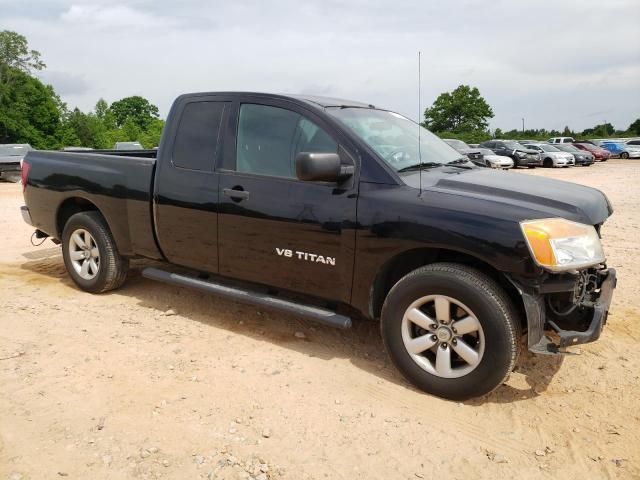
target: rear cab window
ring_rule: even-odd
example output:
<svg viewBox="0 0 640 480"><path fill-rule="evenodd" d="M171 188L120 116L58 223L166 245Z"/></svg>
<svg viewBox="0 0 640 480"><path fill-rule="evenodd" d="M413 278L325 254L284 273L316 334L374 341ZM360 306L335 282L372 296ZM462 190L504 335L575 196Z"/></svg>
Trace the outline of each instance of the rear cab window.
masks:
<svg viewBox="0 0 640 480"><path fill-rule="evenodd" d="M175 167L192 170L203 171L212 171L220 141L220 129L224 113L229 102L211 101L188 102L185 106L180 119L173 147L172 162Z"/></svg>

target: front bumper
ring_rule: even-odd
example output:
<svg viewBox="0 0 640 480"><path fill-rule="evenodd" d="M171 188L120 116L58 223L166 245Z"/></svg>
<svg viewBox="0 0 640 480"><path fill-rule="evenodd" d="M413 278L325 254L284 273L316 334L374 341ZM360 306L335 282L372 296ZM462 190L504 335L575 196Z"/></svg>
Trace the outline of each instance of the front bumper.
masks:
<svg viewBox="0 0 640 480"><path fill-rule="evenodd" d="M558 347L563 348L568 346L588 343L596 341L599 337L606 322L612 298L613 292L616 286L617 280L615 269L608 269L608 273L600 287L600 295L593 308L593 315L589 326L585 331L563 330L553 321L549 320L548 323L559 338Z"/></svg>
<svg viewBox="0 0 640 480"><path fill-rule="evenodd" d="M595 162L594 161L593 159L581 158L580 159L576 159L575 163L576 165L587 166L591 165Z"/></svg>
<svg viewBox="0 0 640 480"><path fill-rule="evenodd" d="M544 300L543 294L525 290L515 283L523 298L527 320L528 338L528 349L534 353L543 354L563 354L568 352L561 350L567 347L596 341L600 336L607 319L612 299L613 291L616 286L617 280L615 268L608 268L598 272L599 281L594 294L596 298L594 302L589 302L585 307L588 313L588 320L584 329L574 329L564 328L557 319L551 318ZM551 339L546 332L556 338Z"/></svg>

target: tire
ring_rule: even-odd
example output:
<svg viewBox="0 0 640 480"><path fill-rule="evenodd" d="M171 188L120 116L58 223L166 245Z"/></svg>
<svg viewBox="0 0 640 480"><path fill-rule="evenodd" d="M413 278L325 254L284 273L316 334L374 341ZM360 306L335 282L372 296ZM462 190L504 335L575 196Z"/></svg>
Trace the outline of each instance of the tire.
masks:
<svg viewBox="0 0 640 480"><path fill-rule="evenodd" d="M477 270L460 264L450 263L437 263L422 267L406 275L394 285L384 302L381 317L381 329L384 345L394 364L409 382L425 392L451 400L463 400L487 394L503 383L513 369L519 353L521 328L518 316L507 294L494 280ZM439 310L450 313L450 323L441 324L435 312L435 302L442 304L447 300L449 306ZM472 361L466 361L456 352L461 351L469 358L469 345L476 354L471 356ZM417 339L419 344L410 353L408 343ZM458 323L464 316L473 319L465 325ZM423 324L425 320L438 325L437 330ZM443 354L442 369L438 363L439 354ZM470 324L477 326L476 330L469 333ZM411 320L420 319L421 327ZM419 312L417 317L412 312L417 308ZM462 327L467 333L460 337ZM435 341L435 345L427 346Z"/></svg>
<svg viewBox="0 0 640 480"><path fill-rule="evenodd" d="M548 158L546 158L543 163L543 167L548 168L553 168L554 165L552 159Z"/></svg>
<svg viewBox="0 0 640 480"><path fill-rule="evenodd" d="M74 283L82 290L93 293L100 293L115 289L121 286L126 279L129 266L128 260L120 255L112 235L104 219L100 213L95 211L76 213L69 218L64 228L62 238L62 245L63 257L66 269Z"/></svg>
<svg viewBox="0 0 640 480"><path fill-rule="evenodd" d="M623 152L620 154L620 158L624 159L628 159L629 158L629 154L627 152Z"/></svg>

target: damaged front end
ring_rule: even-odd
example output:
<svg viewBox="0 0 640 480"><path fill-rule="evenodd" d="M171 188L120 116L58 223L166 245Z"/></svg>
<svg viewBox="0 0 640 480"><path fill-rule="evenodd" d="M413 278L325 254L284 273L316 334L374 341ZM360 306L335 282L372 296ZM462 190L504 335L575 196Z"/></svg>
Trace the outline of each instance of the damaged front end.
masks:
<svg viewBox="0 0 640 480"><path fill-rule="evenodd" d="M616 269L601 266L570 273L546 275L540 283L534 286L525 286L520 282L511 279L522 296L527 320L528 340L528 349L534 353L543 354L569 353L563 350L570 346L592 342L598 339L607 320L613 292L616 286Z"/></svg>

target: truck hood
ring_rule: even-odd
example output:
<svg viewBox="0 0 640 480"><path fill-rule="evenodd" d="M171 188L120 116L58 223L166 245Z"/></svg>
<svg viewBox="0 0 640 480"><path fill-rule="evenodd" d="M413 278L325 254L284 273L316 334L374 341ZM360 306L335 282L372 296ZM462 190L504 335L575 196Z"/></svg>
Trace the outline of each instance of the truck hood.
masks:
<svg viewBox="0 0 640 480"><path fill-rule="evenodd" d="M560 217L582 223L594 225L603 223L613 212L612 206L605 195L599 190L574 183L522 174L482 169L458 170L454 172L454 168L444 167L422 172L422 191L440 192L475 199L481 202L504 205L500 209L504 214L518 220L552 217ZM406 184L419 189L420 181L418 171L402 177Z"/></svg>

